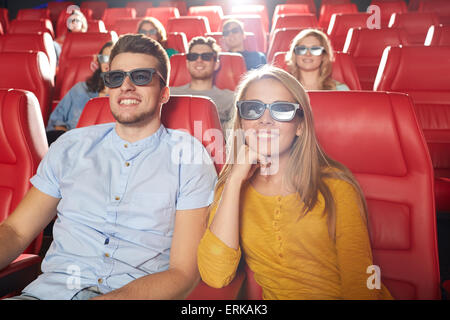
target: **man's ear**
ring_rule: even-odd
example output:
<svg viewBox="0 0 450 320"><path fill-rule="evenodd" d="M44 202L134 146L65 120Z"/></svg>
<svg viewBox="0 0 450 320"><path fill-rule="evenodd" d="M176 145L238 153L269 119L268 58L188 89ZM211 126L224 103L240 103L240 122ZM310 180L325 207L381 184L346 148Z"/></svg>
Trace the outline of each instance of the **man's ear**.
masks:
<svg viewBox="0 0 450 320"><path fill-rule="evenodd" d="M167 103L170 97L170 90L168 86L165 86L161 91L160 96L160 100L161 104L163 104Z"/></svg>
<svg viewBox="0 0 450 320"><path fill-rule="evenodd" d="M219 70L220 66L220 59L218 58L215 63L214 70L215 71Z"/></svg>

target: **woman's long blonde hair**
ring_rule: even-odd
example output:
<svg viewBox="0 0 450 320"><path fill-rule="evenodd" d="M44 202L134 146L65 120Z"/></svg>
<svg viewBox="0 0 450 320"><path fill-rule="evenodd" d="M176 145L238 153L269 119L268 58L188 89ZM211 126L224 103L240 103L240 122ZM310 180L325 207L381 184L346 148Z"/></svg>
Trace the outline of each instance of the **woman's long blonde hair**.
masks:
<svg viewBox="0 0 450 320"><path fill-rule="evenodd" d="M322 62L319 69L320 74L319 76L320 90L336 90L336 84L332 77L332 63L334 60L333 48L327 35L323 32L317 29L308 29L301 30L297 36L291 41L290 48L286 55L285 59L289 72L298 80L302 82L301 76L301 72L297 64L296 60L296 56L294 52L294 48L306 37L312 36L319 40L320 44L325 49L322 55Z"/></svg>
<svg viewBox="0 0 450 320"><path fill-rule="evenodd" d="M303 116L300 124L302 133L294 141L291 148L286 172L284 174L283 182L287 183L288 188L296 191L304 205L300 211L299 219L311 211L317 203L319 192L323 195L325 203L324 214L327 214L327 221L330 238L335 240L336 210L335 205L331 191L325 182L325 178L335 178L343 180L351 184L360 196L360 204L362 219L367 222L367 206L361 188L349 169L340 163L330 158L321 148L317 140L314 128L313 119L309 99L304 89L297 79L285 71L274 66L266 65L260 68L248 72L237 87L235 96L234 104L244 98L248 87L253 83L268 78L277 80L285 86L303 109ZM217 206L220 200L220 193L231 172L234 162L235 164L238 149L245 139L240 120L239 113L235 112L234 119L233 132L228 141L228 159L221 171L215 189L215 199L210 208Z"/></svg>

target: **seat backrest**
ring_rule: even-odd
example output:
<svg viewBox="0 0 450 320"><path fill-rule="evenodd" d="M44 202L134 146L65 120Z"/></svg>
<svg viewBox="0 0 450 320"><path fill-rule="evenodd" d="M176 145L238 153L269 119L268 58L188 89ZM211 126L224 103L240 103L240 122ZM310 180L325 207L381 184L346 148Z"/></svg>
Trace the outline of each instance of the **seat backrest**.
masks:
<svg viewBox="0 0 450 320"><path fill-rule="evenodd" d="M59 92L59 96L53 98L57 100L62 99L73 86L77 83L82 81L86 81L93 73L91 69L92 57L88 56L72 58L67 61L67 67L62 80L61 86Z"/></svg>
<svg viewBox="0 0 450 320"><path fill-rule="evenodd" d="M414 46L410 47L389 47L385 49L375 81L374 90L402 92L409 94L413 101L416 114L420 125L424 133L428 146L436 176L450 177L450 55L450 46L431 47L427 46Z"/></svg>
<svg viewBox="0 0 450 320"><path fill-rule="evenodd" d="M398 46L404 44L399 30L390 28L379 29L351 28L348 33L346 42L343 51L351 55L355 64L361 84L363 90L372 90L376 75L383 51L388 46Z"/></svg>
<svg viewBox="0 0 450 320"><path fill-rule="evenodd" d="M418 12L434 12L438 14L440 16L450 16L450 2L446 0L435 0L431 1L422 1L419 3Z"/></svg>
<svg viewBox="0 0 450 320"><path fill-rule="evenodd" d="M332 78L342 83L344 83L348 86L350 90L361 90L361 86L356 69L355 65L352 58L349 54L341 52L334 52L334 59L332 73ZM288 69L286 64L285 59L286 52L276 52L273 59L272 64L287 71Z"/></svg>
<svg viewBox="0 0 450 320"><path fill-rule="evenodd" d="M314 118L316 133L320 144L327 154L350 169L362 187L368 206L369 228L374 264L380 268L382 281L395 299L440 299L439 266L437 244L436 218L434 209L433 174L428 152L414 113L413 104L407 95L396 93L377 92L309 91L309 95ZM248 287L246 291L249 299L261 299L261 290L252 278L252 271L247 267Z"/></svg>
<svg viewBox="0 0 450 320"><path fill-rule="evenodd" d="M427 46L450 46L450 26L445 26L441 25L437 26L434 25L429 28L425 41L424 45Z"/></svg>
<svg viewBox="0 0 450 320"><path fill-rule="evenodd" d="M319 26L325 30L328 30L328 26L330 21L333 14L338 13L342 13L340 14L347 13L358 13L358 10L356 4L352 3L347 3L343 4L326 4L321 6L319 17Z"/></svg>
<svg viewBox="0 0 450 320"><path fill-rule="evenodd" d="M20 52L37 51L41 51L45 53L49 61L50 66L52 75L52 78L54 78L56 71L57 59L55 49L53 44L53 40L50 34L40 32L35 34L7 34L1 37L0 38L0 52Z"/></svg>
<svg viewBox="0 0 450 320"><path fill-rule="evenodd" d="M222 20L223 22L229 19L236 19L240 21L244 24L244 32L250 32L254 34L257 42L258 47L258 51L263 52L263 53L267 52L267 34L264 29L260 15L225 15ZM222 31L222 29L219 30Z"/></svg>
<svg viewBox="0 0 450 320"><path fill-rule="evenodd" d="M0 8L0 25L1 25L4 32L4 33L8 32L9 26L10 25L9 12L7 8Z"/></svg>
<svg viewBox="0 0 450 320"><path fill-rule="evenodd" d="M2 151L0 154L0 221L3 221L6 217L10 215L25 195L31 186L29 179L34 175L41 160L47 151L48 147L41 111L36 97L31 92L15 89L0 89L0 147ZM38 254L42 243L42 232L30 245L24 253Z"/></svg>
<svg viewBox="0 0 450 320"><path fill-rule="evenodd" d="M437 13L427 12L408 12L406 13L394 13L391 15L391 19L389 23L389 28L399 28L403 29L406 33L407 40L409 44L423 45L429 28L432 25L439 25L439 19Z"/></svg>
<svg viewBox="0 0 450 320"><path fill-rule="evenodd" d="M288 51L290 47L291 42L295 37L303 28L284 28L280 29L276 29L271 39L267 53L267 61L272 61L275 53L281 51Z"/></svg>
<svg viewBox="0 0 450 320"><path fill-rule="evenodd" d="M245 59L240 54L227 52L222 52L219 54L220 64L220 68L216 73L214 79L214 84L220 89L226 89L234 91L242 76L246 71ZM170 86L175 87L184 85L190 82L191 78L186 63L186 54L176 54L171 56L170 61L171 65L170 76Z"/></svg>
<svg viewBox="0 0 450 320"><path fill-rule="evenodd" d="M296 13L290 13L288 14L282 14L275 17L273 23L271 30L271 35L276 29L285 28L318 28L318 23L317 18L315 14L309 13L298 14Z"/></svg>
<svg viewBox="0 0 450 320"><path fill-rule="evenodd" d="M269 21L268 12L265 4L243 4L241 5L233 5L231 9L231 14L234 15L238 15L255 14L260 16L264 30L267 34L269 31Z"/></svg>
<svg viewBox="0 0 450 320"><path fill-rule="evenodd" d="M171 48L176 50L180 53L187 53L188 51L188 42L186 36L183 32L172 32L167 34L167 48Z"/></svg>
<svg viewBox="0 0 450 320"><path fill-rule="evenodd" d="M49 116L51 99L52 99L53 80L51 70L47 56L42 52L30 51L28 52L11 52L0 53L0 70L2 70L2 75L0 78L0 88L13 88L31 91L36 96L40 106L44 124L46 124Z"/></svg>
<svg viewBox="0 0 450 320"><path fill-rule="evenodd" d="M317 12L317 8L314 0L286 0L286 4L289 5L293 4L296 5L300 4L303 5L307 5L310 13L315 13Z"/></svg>
<svg viewBox="0 0 450 320"><path fill-rule="evenodd" d="M344 46L348 31L351 28L359 28L357 27L366 28L367 26L367 21L369 20L370 14L368 13L348 13L346 14L333 14L329 24L327 33L329 37L334 50L338 51L342 51Z"/></svg>
<svg viewBox="0 0 450 320"><path fill-rule="evenodd" d="M19 9L17 13L16 19L19 20L35 20L46 19L50 19L50 15L49 11L46 7L45 9Z"/></svg>
<svg viewBox="0 0 450 320"><path fill-rule="evenodd" d="M204 36L205 33L211 32L210 26L207 18L203 16L183 16L176 18L169 18L167 26L167 32L185 32L188 43L193 37L200 36Z"/></svg>
<svg viewBox="0 0 450 320"><path fill-rule="evenodd" d="M143 19L141 18L124 18L116 21L113 26L112 29L116 32L118 36L129 33L137 33L138 29L139 22Z"/></svg>
<svg viewBox="0 0 450 320"><path fill-rule="evenodd" d="M48 8L50 16L50 20L51 20L53 24L56 24L59 16L61 12L65 11L70 7L75 5L75 3L71 1L51 1L49 2L48 3Z"/></svg>
<svg viewBox="0 0 450 320"><path fill-rule="evenodd" d="M245 32L244 47L245 50L250 51L258 51L258 47L256 38L254 34L250 32ZM228 49L226 45L223 37L222 32L211 32L204 35L214 38L219 45L222 49L223 51L227 51Z"/></svg>
<svg viewBox="0 0 450 320"><path fill-rule="evenodd" d="M153 17L157 19L162 23L166 30L167 31L168 20L171 18L176 18L180 17L180 13L177 7L157 7L155 8L148 8L146 11L145 16L148 17Z"/></svg>
<svg viewBox="0 0 450 320"><path fill-rule="evenodd" d="M80 3L80 8L83 9L91 9L92 11L92 18L96 20L101 20L103 16L104 12L105 9L109 7L107 1L84 1Z"/></svg>
<svg viewBox="0 0 450 320"><path fill-rule="evenodd" d="M61 11L58 17L56 24L55 23L56 28L55 33L57 38L65 36L68 32L68 25L67 25L69 17L72 15L72 10L70 10L71 8L67 9L69 10L65 10ZM89 22L93 19L92 16L93 13L91 9L90 9L84 8L86 9L81 9L82 14L84 15L86 19L88 24L88 29L89 27Z"/></svg>
<svg viewBox="0 0 450 320"><path fill-rule="evenodd" d="M216 32L220 30L222 21L223 14L223 10L221 6L195 6L189 7L188 14L188 16L204 16L208 19L211 31Z"/></svg>
<svg viewBox="0 0 450 320"><path fill-rule="evenodd" d="M107 33L107 31L103 21L101 20L88 20L88 28L87 33Z"/></svg>
<svg viewBox="0 0 450 320"><path fill-rule="evenodd" d="M391 15L394 13L404 13L408 12L407 6L406 2L402 0L395 1L378 1L376 0L371 2L371 5L378 6L380 10L380 17L381 27L383 28L388 27Z"/></svg>
<svg viewBox="0 0 450 320"><path fill-rule="evenodd" d="M104 11L103 16L101 20L104 22L105 26L108 31L112 30L114 29L112 29L116 21L125 18L136 18L136 9L132 8L106 8Z"/></svg>
<svg viewBox="0 0 450 320"><path fill-rule="evenodd" d="M311 9L308 4L304 3L288 3L284 4L277 4L275 7L272 19L272 24L273 22L277 16L284 14L301 14L310 13L314 13L317 11L311 11Z"/></svg>
<svg viewBox="0 0 450 320"><path fill-rule="evenodd" d="M220 172L225 160L224 137L221 133L221 126L216 106L211 99L205 97L187 96L171 96L168 102L164 104L161 110L161 121L167 128L176 129L182 129L188 132L202 142L213 159L214 160L217 172ZM103 123L114 122L115 120L111 113L108 97L99 97L89 100L82 112L77 126L78 128Z"/></svg>
<svg viewBox="0 0 450 320"><path fill-rule="evenodd" d="M14 19L16 20L11 21L10 26L7 32L12 34L21 33L26 33L30 34L31 33L46 32L50 34L54 39L55 33L51 22L49 19L31 20L20 20Z"/></svg>
<svg viewBox="0 0 450 320"><path fill-rule="evenodd" d="M174 0L164 1L164 0L159 2L159 6L162 7L173 7L177 8L181 16L185 16L187 13L187 5L185 1L183 0Z"/></svg>
<svg viewBox="0 0 450 320"><path fill-rule="evenodd" d="M128 3L127 1L126 7L131 8L135 8L136 12L136 17L144 17L147 9L153 7L153 6L152 2L148 1L129 1Z"/></svg>
<svg viewBox="0 0 450 320"><path fill-rule="evenodd" d="M68 33L63 45L59 61L59 70L56 78L55 93L56 98L60 96L60 90L62 82L65 76L66 69L68 65L67 62L69 59L88 56L92 57L92 56L97 54L105 43L109 41L116 41L118 37L115 32L103 33L93 33Z"/></svg>

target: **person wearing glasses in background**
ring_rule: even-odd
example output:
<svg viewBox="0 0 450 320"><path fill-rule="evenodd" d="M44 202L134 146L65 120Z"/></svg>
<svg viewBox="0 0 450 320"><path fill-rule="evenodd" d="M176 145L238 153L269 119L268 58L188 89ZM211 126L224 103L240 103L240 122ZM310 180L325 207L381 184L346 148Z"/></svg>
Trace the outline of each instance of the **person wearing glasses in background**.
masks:
<svg viewBox="0 0 450 320"><path fill-rule="evenodd" d="M67 28L67 32L72 32L76 33L80 32L85 33L88 29L88 23L86 18L84 14L80 10L74 9L70 14L70 15L67 19L66 24ZM54 40L54 45L58 60L61 53L62 47L66 37L66 32Z"/></svg>
<svg viewBox="0 0 450 320"><path fill-rule="evenodd" d="M86 104L91 98L107 95L108 89L101 78L101 73L109 70L109 58L113 43L111 40L103 45L95 59L97 68L89 78L85 81L79 82L72 87L58 104L51 114L47 126L47 137L49 145L61 135L67 131L75 128Z"/></svg>
<svg viewBox="0 0 450 320"><path fill-rule="evenodd" d="M249 51L245 50L244 44L245 36L243 23L241 21L234 19L230 19L225 21L222 27L222 33L225 45L228 51L231 52L240 53L244 58L246 65L247 70L251 70L259 67L267 63L266 57L263 52L253 51Z"/></svg>
<svg viewBox="0 0 450 320"><path fill-rule="evenodd" d="M287 53L285 59L289 72L301 83L306 90L336 90L345 91L350 89L346 84L337 81L332 78L332 64L334 60L333 50L328 36L322 31L315 29L304 29L292 40L289 51Z"/></svg>
<svg viewBox="0 0 450 320"><path fill-rule="evenodd" d="M157 41L165 48L166 52L170 58L174 54L178 53L178 51L172 48L167 48L167 34L165 29L161 22L157 19L153 17L145 17L140 21L138 25L138 29L137 33L145 35Z"/></svg>
<svg viewBox="0 0 450 320"><path fill-rule="evenodd" d="M264 299L368 299L391 298L384 285L380 290L368 290L366 268L372 265L372 254L367 224L367 206L360 187L350 171L343 165L327 156L318 143L314 130L312 113L307 93L294 77L282 69L267 65L248 72L237 88L235 102L237 112L234 121L234 132L228 159L219 176L214 201L210 208L209 225L199 245L198 254L199 271L204 282L213 287L220 288L231 282L242 257L253 272L256 282L261 286Z"/></svg>
<svg viewBox="0 0 450 320"><path fill-rule="evenodd" d="M186 57L187 68L191 78L191 82L185 85L177 87L170 87L172 95L192 95L205 96L211 98L217 107L220 120L224 133L229 127L229 123L232 118L234 111L233 104L232 106L234 92L227 89L219 89L214 84L214 77L215 73L220 67L219 54L220 48L212 37L194 37L189 44L189 51Z"/></svg>
<svg viewBox="0 0 450 320"><path fill-rule="evenodd" d="M53 218L57 217L53 230L53 241L42 263L42 274L24 289L21 295L14 299L111 299L184 299L200 280L196 260L196 249L205 229L209 205L212 201L217 175L212 161L202 143L184 131L167 129L161 124L160 112L162 105L170 99L167 81L170 70L169 59L163 47L157 42L142 35L123 35L115 44L110 54L109 71L101 74L109 91L109 105L116 122L73 129L54 142L40 164L36 174L31 180L33 186L12 214L0 226L0 270L16 258ZM203 161L198 163L197 156L184 150L199 150Z"/></svg>

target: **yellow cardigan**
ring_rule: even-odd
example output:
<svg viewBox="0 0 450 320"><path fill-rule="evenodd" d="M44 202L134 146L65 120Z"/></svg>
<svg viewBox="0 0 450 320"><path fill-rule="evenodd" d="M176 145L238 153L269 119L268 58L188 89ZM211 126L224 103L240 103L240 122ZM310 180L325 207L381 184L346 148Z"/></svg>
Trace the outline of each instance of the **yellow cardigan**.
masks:
<svg viewBox="0 0 450 320"><path fill-rule="evenodd" d="M393 299L383 284L380 289L367 289L367 280L373 273L366 273L368 266L372 265L372 255L368 231L357 204L357 194L350 184L341 180L327 178L326 182L332 192L336 206L336 243L329 236L326 216L322 213L325 201L320 193L315 207L302 218L298 219L302 202L296 193L285 196L265 196L259 193L249 184L244 185L240 198L245 200L240 205L240 247L236 250L227 246L208 229L201 240L198 250L198 265L202 280L212 287L220 288L227 285L233 279L241 257L241 246L247 264L254 273L256 282L263 288L263 299ZM212 208L209 220L210 225L217 208Z"/></svg>

